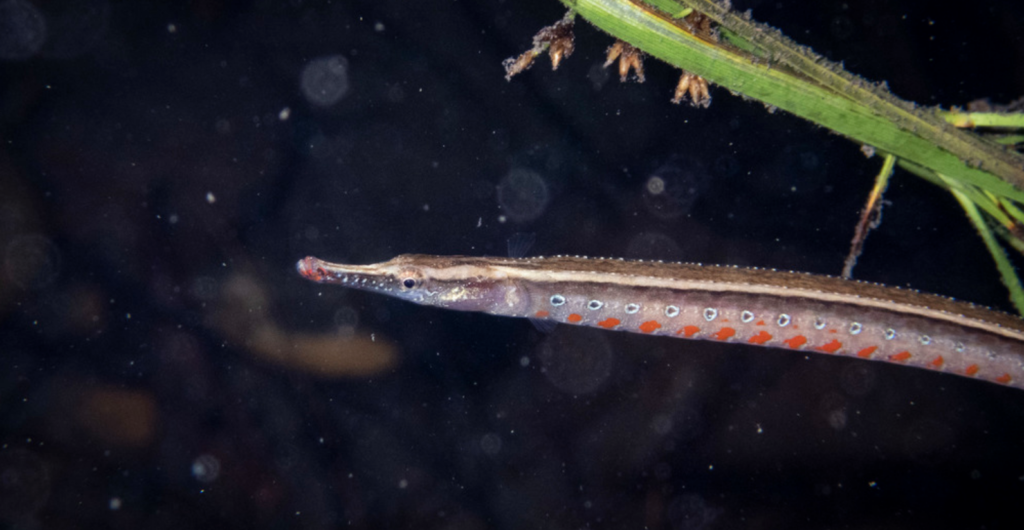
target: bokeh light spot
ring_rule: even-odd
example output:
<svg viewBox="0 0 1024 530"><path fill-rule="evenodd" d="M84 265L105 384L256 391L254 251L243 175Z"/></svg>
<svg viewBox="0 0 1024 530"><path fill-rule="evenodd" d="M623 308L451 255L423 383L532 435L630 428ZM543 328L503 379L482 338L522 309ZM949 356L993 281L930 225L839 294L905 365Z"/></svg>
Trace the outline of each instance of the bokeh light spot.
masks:
<svg viewBox="0 0 1024 530"><path fill-rule="evenodd" d="M349 82L348 61L342 55L334 55L315 59L309 62L304 68L301 74L301 89L303 94L311 104L322 107L332 106L342 99L347 93L349 89Z"/></svg>

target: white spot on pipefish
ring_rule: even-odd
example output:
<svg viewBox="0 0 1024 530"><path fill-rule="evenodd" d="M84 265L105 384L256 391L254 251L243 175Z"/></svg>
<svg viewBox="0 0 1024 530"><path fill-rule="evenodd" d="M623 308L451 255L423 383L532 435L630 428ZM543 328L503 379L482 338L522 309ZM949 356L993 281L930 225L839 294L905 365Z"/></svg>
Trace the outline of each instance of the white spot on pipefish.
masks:
<svg viewBox="0 0 1024 530"><path fill-rule="evenodd" d="M598 310L602 308L604 304L604 303L598 300L590 300L587 305L588 310Z"/></svg>
<svg viewBox="0 0 1024 530"><path fill-rule="evenodd" d="M674 305L670 305L666 307L664 312L667 317L671 318L675 317L679 315L680 311L679 307Z"/></svg>
<svg viewBox="0 0 1024 530"><path fill-rule="evenodd" d="M748 310L741 311L741 322L745 323L749 323L754 320L755 316L752 312Z"/></svg>
<svg viewBox="0 0 1024 530"><path fill-rule="evenodd" d="M893 328L889 328L885 330L884 335L885 340L891 340L895 339L896 335L896 331Z"/></svg>
<svg viewBox="0 0 1024 530"><path fill-rule="evenodd" d="M640 305L635 303L630 303L625 306L625 312L628 314L636 314L640 309Z"/></svg>
<svg viewBox="0 0 1024 530"><path fill-rule="evenodd" d="M919 338L920 345L921 344L926 346L931 344L932 340L930 336L926 335L921 335Z"/></svg>
<svg viewBox="0 0 1024 530"><path fill-rule="evenodd" d="M705 320L709 322L715 320L718 315L718 311L713 308L705 308L703 312L703 316Z"/></svg>
<svg viewBox="0 0 1024 530"><path fill-rule="evenodd" d="M565 297L559 294L554 294L556 295L551 296L550 301L551 305L556 306L556 307L565 304L566 300Z"/></svg>
<svg viewBox="0 0 1024 530"><path fill-rule="evenodd" d="M821 330L825 328L827 323L825 319L821 317L817 317L813 323L813 327L818 330Z"/></svg>
<svg viewBox="0 0 1024 530"><path fill-rule="evenodd" d="M860 334L863 328L861 324L857 322L852 322L854 323L851 323L849 328L849 332L851 335L855 335Z"/></svg>
<svg viewBox="0 0 1024 530"><path fill-rule="evenodd" d="M789 325L791 321L791 317L787 314L784 313L779 315L777 319L777 325L781 327L785 327Z"/></svg>

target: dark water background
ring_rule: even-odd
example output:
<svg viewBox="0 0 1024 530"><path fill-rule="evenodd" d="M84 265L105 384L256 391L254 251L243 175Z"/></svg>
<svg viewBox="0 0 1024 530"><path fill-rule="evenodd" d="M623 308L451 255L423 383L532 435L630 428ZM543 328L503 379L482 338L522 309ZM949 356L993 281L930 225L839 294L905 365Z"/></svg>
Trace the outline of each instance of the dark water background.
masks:
<svg viewBox="0 0 1024 530"><path fill-rule="evenodd" d="M524 321L442 311L304 282L292 268L302 255L366 264L404 253L502 255L513 233L534 233L533 254L581 254L681 260L839 273L860 206L881 160L864 158L857 144L714 87L709 110L669 104L678 72L653 60L646 63L647 83L622 85L600 65L611 38L579 22L576 53L554 74L546 61L507 83L500 62L527 49L533 34L565 13L557 1L144 2L0 0L0 522L6 528L940 528L1020 528L1024 491L1024 393L962 378L822 356L565 328L544 335ZM753 2L734 2L803 43L920 104L960 105L983 96L1002 103L1024 95L1024 6L1018 2ZM982 246L952 198L899 171L888 193L883 225L870 238L855 276L1007 308L1005 292ZM649 192L656 175L665 191Z"/></svg>

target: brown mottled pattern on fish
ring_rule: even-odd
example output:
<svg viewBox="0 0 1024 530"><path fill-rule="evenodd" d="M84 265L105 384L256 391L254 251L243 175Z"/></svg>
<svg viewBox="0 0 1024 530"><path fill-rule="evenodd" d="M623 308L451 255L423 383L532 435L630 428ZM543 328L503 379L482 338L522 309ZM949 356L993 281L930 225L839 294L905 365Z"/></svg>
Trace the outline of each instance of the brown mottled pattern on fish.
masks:
<svg viewBox="0 0 1024 530"><path fill-rule="evenodd" d="M387 262L366 266L335 264L311 257L298 261L297 270L308 279L382 293L425 305L517 317L524 317L638 333L758 345L883 361L960 375L1024 389L1024 319L945 297L875 284L801 273L734 267L557 256L546 258L499 258L452 256L402 255Z"/></svg>

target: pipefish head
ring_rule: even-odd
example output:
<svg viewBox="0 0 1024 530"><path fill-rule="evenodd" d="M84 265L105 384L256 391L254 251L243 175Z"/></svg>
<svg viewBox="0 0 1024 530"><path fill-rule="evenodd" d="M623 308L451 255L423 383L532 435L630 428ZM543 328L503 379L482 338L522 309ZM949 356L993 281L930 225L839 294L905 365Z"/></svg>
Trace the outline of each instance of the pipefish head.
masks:
<svg viewBox="0 0 1024 530"><path fill-rule="evenodd" d="M511 314L528 303L523 292L503 273L488 265L484 259L461 256L436 256L407 254L398 256L386 262L368 265L351 265L332 263L312 257L306 257L297 263L297 271L308 279L321 283L330 283L388 295L412 302L458 310Z"/></svg>

